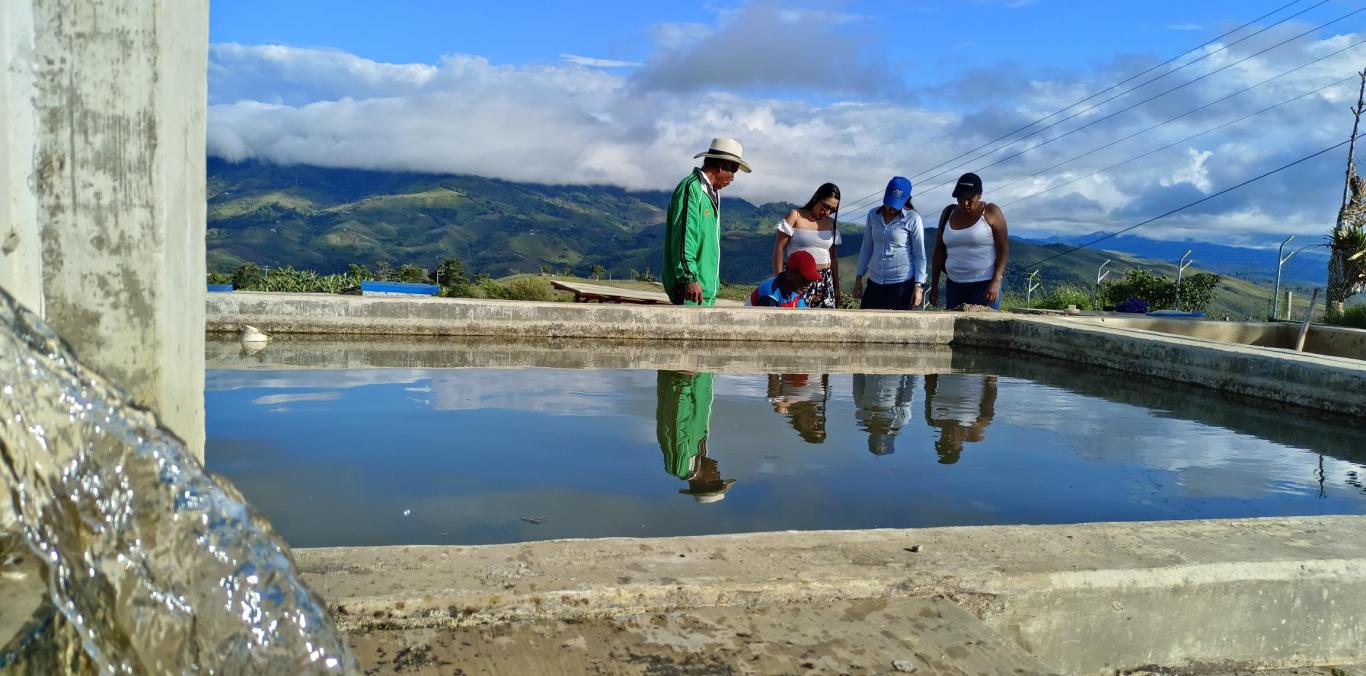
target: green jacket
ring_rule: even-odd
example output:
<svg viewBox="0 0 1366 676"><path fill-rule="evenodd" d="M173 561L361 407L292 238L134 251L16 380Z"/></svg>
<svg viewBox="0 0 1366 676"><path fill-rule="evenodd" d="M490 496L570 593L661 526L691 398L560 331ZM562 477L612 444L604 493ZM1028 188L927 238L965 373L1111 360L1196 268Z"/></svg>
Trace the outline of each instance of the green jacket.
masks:
<svg viewBox="0 0 1366 676"><path fill-rule="evenodd" d="M662 283L666 292L675 303L681 303L681 285L697 282L702 286L704 300L703 305L714 306L719 284L720 234L719 217L719 204L711 199L706 183L699 168L695 170L680 182L673 193L668 207L665 237L664 265L662 273Z"/></svg>
<svg viewBox="0 0 1366 676"><path fill-rule="evenodd" d="M713 396L713 373L692 374L660 370L657 376L657 437L663 455L666 472L681 479L689 479L696 471L701 457L705 456Z"/></svg>

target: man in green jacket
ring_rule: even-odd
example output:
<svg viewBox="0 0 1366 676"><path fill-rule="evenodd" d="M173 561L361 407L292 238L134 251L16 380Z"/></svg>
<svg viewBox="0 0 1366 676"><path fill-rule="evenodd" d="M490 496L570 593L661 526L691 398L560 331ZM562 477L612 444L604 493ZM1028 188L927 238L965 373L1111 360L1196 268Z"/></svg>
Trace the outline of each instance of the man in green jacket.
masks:
<svg viewBox="0 0 1366 676"><path fill-rule="evenodd" d="M719 216L719 192L732 182L737 171L751 172L751 168L742 158L742 146L738 141L728 138L715 138L708 150L695 156L704 159L703 165L681 181L672 194L667 213L663 275L662 284L671 301L677 305L713 306L719 286L720 233Z"/></svg>

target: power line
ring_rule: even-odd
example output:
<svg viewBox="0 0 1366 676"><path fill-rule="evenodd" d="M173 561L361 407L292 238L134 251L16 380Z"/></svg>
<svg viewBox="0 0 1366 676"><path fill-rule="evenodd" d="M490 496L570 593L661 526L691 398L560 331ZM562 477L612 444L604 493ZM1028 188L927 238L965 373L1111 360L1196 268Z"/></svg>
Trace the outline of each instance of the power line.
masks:
<svg viewBox="0 0 1366 676"><path fill-rule="evenodd" d="M1066 186L1085 180L1127 164L1153 155L1176 146L1244 121L1253 117L1313 95L1355 79L1354 75L1269 106L1235 119L1167 144L1139 155L1134 156L1091 173L1035 192L1003 204L1003 207L1013 205Z"/></svg>
<svg viewBox="0 0 1366 676"><path fill-rule="evenodd" d="M1026 268L1035 267L1109 239L1198 205L1263 179L1347 145L1351 140L1346 140L1286 164L1240 183L1141 222L1102 236L1057 254L1025 265Z"/></svg>
<svg viewBox="0 0 1366 676"><path fill-rule="evenodd" d="M1365 11L1366 6L1333 20L1224 66L1124 108L1099 118L1077 128L1068 131L1056 137L1044 141L1019 152L982 167L978 171L995 166L1099 124L1131 110L1231 68L1328 26ZM969 161L980 159L1028 137L1027 136ZM933 190L949 185L953 181L937 184L927 190Z"/></svg>
<svg viewBox="0 0 1366 676"><path fill-rule="evenodd" d="M1325 0L1280 20L1206 54L1200 57L1113 96L1079 111L1063 119L1036 130L1027 135L992 150L982 155L940 172L930 175L931 179L951 169L976 160L1001 150L1068 121L1144 87L1168 76L1176 73L1228 49L1236 45L1271 29L1318 7L1326 4L1327 0ZM1017 132L1026 129L1035 124L1067 110L1095 96L1094 95L1077 103L1072 104L1064 108L1006 135L1000 137L971 151L966 152L919 173L914 177L919 177L946 165L998 141L1007 138ZM1212 43L1212 41L1185 53L1188 54ZM1254 23L1261 18L1247 24ZM1125 81L1126 83L1137 77Z"/></svg>
<svg viewBox="0 0 1366 676"><path fill-rule="evenodd" d="M926 171L931 171L957 159L965 156L1050 118L1095 97L1119 87L1161 67L1169 64L1187 55L1214 43L1285 9L1294 5L1304 0L1296 0L1280 7L1183 53L1149 69L1067 106L983 145L952 158L932 167ZM1168 75L1175 73L1200 61L1285 22L1301 15L1326 3L1325 0L1284 18L1277 22L1250 34L1201 57L1185 64L1156 78L1151 79L1139 85L1057 122L970 160L968 162L975 161L1048 129L1067 121L1154 82ZM1243 59L1163 92L1131 106L1072 131L1004 159L986 167L995 166L1000 163L1019 156L1028 151L1085 129L1165 95L1218 73L1229 68L1240 64L1250 59L1333 24L1343 20L1366 9L1362 8L1314 28ZM863 209L874 204L881 191L875 191L844 208L852 212ZM947 182L932 186L926 190L937 189L949 184ZM915 178L927 172L921 172L911 178ZM1318 61L1307 63L1302 68ZM930 177L932 178L944 172L940 172ZM965 162L954 167L962 166Z"/></svg>
<svg viewBox="0 0 1366 676"><path fill-rule="evenodd" d="M1366 44L1366 40L1362 40L1329 54L1291 69L1176 116L1119 139L1111 141L1088 152L1073 157L1036 172L1032 175L1019 178L995 189L1000 192L1018 183L1054 170L1072 162L1113 147L1123 142L1204 110L1235 97L1350 50L1362 44ZM1340 84L1343 80L1324 86L1302 96L1306 96ZM1258 112L1266 112L1270 107ZM1300 96L1289 101L1299 100Z"/></svg>
<svg viewBox="0 0 1366 676"><path fill-rule="evenodd" d="M1119 87L1232 35L1304 0L1294 0L1201 44L1148 69L1077 101L982 145L916 174L912 178L918 177L924 174L970 154L1064 112L1069 109ZM1329 0L1324 0L1225 46L1198 59L1166 73L1162 77L1194 64L1221 51L1325 4ZM870 207L882 191L875 191L857 200L853 205L845 208L851 211ZM1097 105L1101 105L1141 87L1156 81L1160 78L1155 78Z"/></svg>

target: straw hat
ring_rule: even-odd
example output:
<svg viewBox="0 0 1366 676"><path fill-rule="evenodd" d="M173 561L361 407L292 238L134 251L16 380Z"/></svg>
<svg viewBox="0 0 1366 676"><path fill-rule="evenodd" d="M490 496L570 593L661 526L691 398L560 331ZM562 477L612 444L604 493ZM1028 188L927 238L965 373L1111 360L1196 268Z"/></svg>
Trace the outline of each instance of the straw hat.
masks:
<svg viewBox="0 0 1366 676"><path fill-rule="evenodd" d="M709 482L704 485L678 490L680 494L692 496L696 502L705 504L718 502L724 499L726 494L735 482L732 478L716 482Z"/></svg>
<svg viewBox="0 0 1366 676"><path fill-rule="evenodd" d="M737 162L741 170L746 173L751 173L751 168L742 158L743 147L736 139L720 137L712 140L710 148L705 152L695 155L694 159L707 157Z"/></svg>

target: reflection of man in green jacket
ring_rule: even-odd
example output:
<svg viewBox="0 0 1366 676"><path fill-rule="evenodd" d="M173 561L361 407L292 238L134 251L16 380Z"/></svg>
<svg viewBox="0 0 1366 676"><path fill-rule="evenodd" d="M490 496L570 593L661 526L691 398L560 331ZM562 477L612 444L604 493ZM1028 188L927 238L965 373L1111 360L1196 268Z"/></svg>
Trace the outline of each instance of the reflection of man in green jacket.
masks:
<svg viewBox="0 0 1366 676"><path fill-rule="evenodd" d="M673 476L689 481L689 488L679 492L691 495L699 502L714 502L722 499L734 481L721 479L717 462L707 456L707 443L713 395L713 374L669 371L659 371L657 377L657 437L663 456L666 471Z"/></svg>
<svg viewBox="0 0 1366 676"><path fill-rule="evenodd" d="M728 138L715 138L707 151L696 156L705 158L701 169L696 169L679 183L671 197L667 212L662 284L671 301L676 304L713 306L719 286L720 233L719 216L719 192L733 181L736 171L750 172L750 167L741 159L742 147L739 142Z"/></svg>

